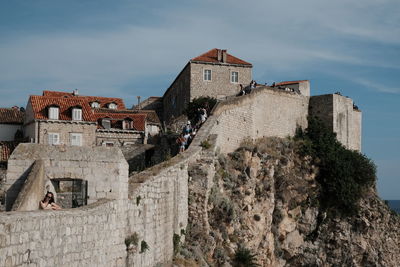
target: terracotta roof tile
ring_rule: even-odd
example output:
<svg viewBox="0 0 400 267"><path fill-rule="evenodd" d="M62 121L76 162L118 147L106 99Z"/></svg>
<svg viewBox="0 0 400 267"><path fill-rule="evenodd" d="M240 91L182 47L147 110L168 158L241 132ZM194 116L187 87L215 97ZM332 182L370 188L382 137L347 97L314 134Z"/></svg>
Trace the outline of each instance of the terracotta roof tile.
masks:
<svg viewBox="0 0 400 267"><path fill-rule="evenodd" d="M108 112L103 109L95 109L94 112L93 116L98 123L98 128L102 128L100 120L104 118L108 118L112 121L121 121L127 118L133 119L132 120L134 129L138 131L144 131L145 129L146 117L148 116L145 114L138 114L127 111L129 110L114 112L115 111Z"/></svg>
<svg viewBox="0 0 400 267"><path fill-rule="evenodd" d="M199 56L192 59L191 60L191 61L198 62L205 62L216 63L220 63L222 62L218 61L218 50L220 49L214 48L203 54ZM230 64L234 64L243 65L252 66L252 64L242 60L227 53L226 63Z"/></svg>
<svg viewBox="0 0 400 267"><path fill-rule="evenodd" d="M112 103L118 104L117 105L117 109L122 109L120 110L126 109L125 105L122 99L120 98L105 97L91 96L83 96L80 95L76 96L72 94L74 93L55 91L43 91L43 96L50 97L58 97L73 98L77 98L84 99L89 103L96 102L94 101L99 102L101 108L107 108L107 104Z"/></svg>
<svg viewBox="0 0 400 267"><path fill-rule="evenodd" d="M276 83L276 86L285 85L295 84L304 82L308 82L308 80L300 80L296 81L285 81L278 83Z"/></svg>
<svg viewBox="0 0 400 267"><path fill-rule="evenodd" d="M157 114L154 110L139 110L135 109L129 110L113 110L101 108L99 109L93 109L94 113L106 113L110 115L108 116L112 116L111 113L114 114L116 113L121 114L142 114L146 115L146 119L147 121L152 123L161 124L161 123Z"/></svg>
<svg viewBox="0 0 400 267"><path fill-rule="evenodd" d="M0 123L7 124L21 124L23 123L24 113L18 108L0 108Z"/></svg>
<svg viewBox="0 0 400 267"><path fill-rule="evenodd" d="M48 107L54 105L60 107L59 114L59 120L63 120L68 121L72 120L71 108L78 106L82 107L82 121L95 121L92 115L91 108L87 100L83 98L77 97L68 97L70 98L47 96L39 96L31 95L29 101L31 102L35 120L36 119L40 119L45 120L49 119L48 116Z"/></svg>
<svg viewBox="0 0 400 267"><path fill-rule="evenodd" d="M16 141L1 141L0 144L0 161L7 161L14 150L20 142Z"/></svg>

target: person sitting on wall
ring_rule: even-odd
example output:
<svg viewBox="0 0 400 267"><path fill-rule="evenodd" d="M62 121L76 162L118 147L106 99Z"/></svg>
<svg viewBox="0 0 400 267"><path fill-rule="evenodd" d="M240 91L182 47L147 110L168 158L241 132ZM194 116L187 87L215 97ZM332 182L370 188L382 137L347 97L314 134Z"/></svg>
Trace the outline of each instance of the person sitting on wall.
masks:
<svg viewBox="0 0 400 267"><path fill-rule="evenodd" d="M245 91L242 84L240 84L240 90L237 96L241 96L245 95Z"/></svg>
<svg viewBox="0 0 400 267"><path fill-rule="evenodd" d="M40 208L46 210L60 210L61 208L60 206L55 203L54 199L54 195L53 193L48 191L45 196L43 200L41 201L40 202Z"/></svg>

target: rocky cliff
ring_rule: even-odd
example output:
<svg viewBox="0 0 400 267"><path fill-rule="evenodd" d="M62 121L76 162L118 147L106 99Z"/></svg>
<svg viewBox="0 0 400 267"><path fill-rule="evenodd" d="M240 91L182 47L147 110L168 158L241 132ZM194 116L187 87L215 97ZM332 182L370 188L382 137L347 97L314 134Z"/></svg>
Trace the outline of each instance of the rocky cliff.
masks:
<svg viewBox="0 0 400 267"><path fill-rule="evenodd" d="M176 252L176 264L183 266L257 266L336 266L398 266L400 259L400 217L391 211L377 195L373 187L367 190L358 204L360 208L355 216L339 216L324 212L319 203L321 187L316 178L319 171L310 157L300 156L297 142L287 139L269 138L260 140L255 144L248 142L236 151L225 156L217 154L211 149L204 149L200 160L190 166L189 173L189 225L185 235L186 243L181 248L179 239L175 242ZM246 252L244 257L238 260L239 251Z"/></svg>

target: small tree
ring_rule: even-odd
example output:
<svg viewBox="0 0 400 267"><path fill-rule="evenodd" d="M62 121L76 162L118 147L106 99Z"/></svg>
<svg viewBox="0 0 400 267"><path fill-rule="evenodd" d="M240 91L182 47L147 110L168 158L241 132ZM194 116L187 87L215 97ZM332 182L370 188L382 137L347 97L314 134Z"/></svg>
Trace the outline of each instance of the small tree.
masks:
<svg viewBox="0 0 400 267"><path fill-rule="evenodd" d="M200 97L192 100L188 105L185 111L186 116L187 114L188 119L194 123L197 123L198 119L197 115L199 114L197 112L199 108L204 108L208 111L207 112L208 115L217 102L218 101L214 98L210 97Z"/></svg>
<svg viewBox="0 0 400 267"><path fill-rule="evenodd" d="M340 214L347 216L356 214L358 211L358 202L366 189L374 185L376 178L376 168L373 162L368 158L357 151L350 150L344 147L336 138L336 134L327 128L320 119L310 118L308 127L305 132L297 131L297 139L303 139L301 151L305 154L312 156L314 160L314 164L319 167L319 172L317 180L321 186L321 191L320 200L323 209L329 210L333 210Z"/></svg>

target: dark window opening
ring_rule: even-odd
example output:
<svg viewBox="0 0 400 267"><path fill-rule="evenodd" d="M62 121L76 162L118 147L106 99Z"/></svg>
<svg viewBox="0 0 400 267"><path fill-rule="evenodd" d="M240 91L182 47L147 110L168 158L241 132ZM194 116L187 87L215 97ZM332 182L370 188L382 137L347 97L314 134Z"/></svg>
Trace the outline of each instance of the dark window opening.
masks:
<svg viewBox="0 0 400 267"><path fill-rule="evenodd" d="M52 179L51 181L55 189L57 196L56 202L63 208L75 208L87 205L87 180L78 179L62 178L58 179Z"/></svg>

